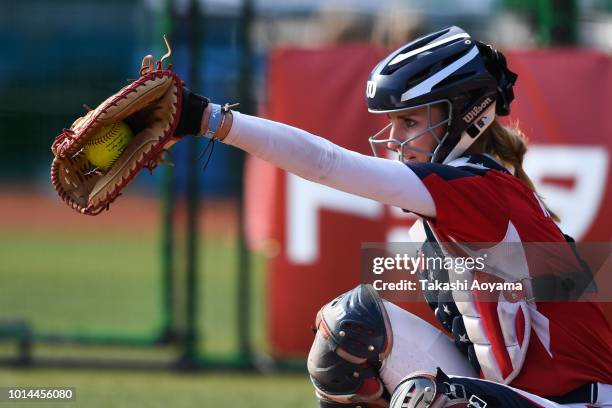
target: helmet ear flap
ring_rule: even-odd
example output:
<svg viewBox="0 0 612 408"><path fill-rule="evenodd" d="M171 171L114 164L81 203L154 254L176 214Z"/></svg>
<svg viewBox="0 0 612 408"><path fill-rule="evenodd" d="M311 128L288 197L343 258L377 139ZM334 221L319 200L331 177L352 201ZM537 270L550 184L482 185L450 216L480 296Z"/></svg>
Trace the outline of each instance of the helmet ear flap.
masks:
<svg viewBox="0 0 612 408"><path fill-rule="evenodd" d="M507 67L506 59L502 52L496 50L489 45L478 41L475 41L486 67L489 72L497 81L496 110L496 114L500 116L507 116L510 112L510 105L514 98L513 86L519 76Z"/></svg>

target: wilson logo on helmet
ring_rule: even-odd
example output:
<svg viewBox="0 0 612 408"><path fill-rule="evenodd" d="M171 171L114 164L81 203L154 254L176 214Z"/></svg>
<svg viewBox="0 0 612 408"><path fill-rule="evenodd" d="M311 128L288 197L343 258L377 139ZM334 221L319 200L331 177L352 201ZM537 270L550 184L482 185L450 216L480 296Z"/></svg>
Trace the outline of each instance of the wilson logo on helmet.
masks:
<svg viewBox="0 0 612 408"><path fill-rule="evenodd" d="M478 105L475 106L465 115L463 117L464 122L469 123L470 123L484 111L487 107L493 103L493 99L491 97L487 97L483 102Z"/></svg>
<svg viewBox="0 0 612 408"><path fill-rule="evenodd" d="M368 81L367 84L366 91L366 95L368 98L372 98L375 96L376 90L376 82L372 81Z"/></svg>

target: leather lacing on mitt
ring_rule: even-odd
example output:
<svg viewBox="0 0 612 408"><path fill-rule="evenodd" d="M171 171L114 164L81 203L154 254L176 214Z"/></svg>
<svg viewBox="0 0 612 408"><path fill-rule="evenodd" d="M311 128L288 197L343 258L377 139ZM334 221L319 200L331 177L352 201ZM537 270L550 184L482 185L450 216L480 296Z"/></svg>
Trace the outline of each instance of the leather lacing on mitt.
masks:
<svg viewBox="0 0 612 408"><path fill-rule="evenodd" d="M140 72L140 77L104 101L97 107L75 121L69 129L65 129L55 140L52 146L54 157L51 167L51 181L63 201L72 208L83 214L96 215L109 208L110 203L117 198L122 190L144 167L151 171L162 161L164 152L179 139L172 137L178 124L182 100L182 81L172 70L172 66L163 67L163 60L171 55L170 46L164 36L168 51L156 64L152 55L144 57ZM104 171L95 167L86 157L83 148L101 127L123 120L132 130L134 137L119 157L108 170Z"/></svg>

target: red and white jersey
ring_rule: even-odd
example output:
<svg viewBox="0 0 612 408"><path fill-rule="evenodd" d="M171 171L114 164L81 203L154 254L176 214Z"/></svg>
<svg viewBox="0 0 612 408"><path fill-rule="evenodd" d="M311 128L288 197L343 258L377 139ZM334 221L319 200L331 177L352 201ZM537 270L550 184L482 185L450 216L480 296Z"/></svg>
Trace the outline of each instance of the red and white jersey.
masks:
<svg viewBox="0 0 612 408"><path fill-rule="evenodd" d="M517 302L481 301L476 295L469 301L456 302L463 318L468 336L473 343L483 378L507 384L541 396L560 396L589 382L612 383L612 331L600 306L593 302L530 302L523 299ZM552 274L572 268L579 270L578 262L573 252L560 231L533 191L487 155L473 155L459 158L447 165L431 163L413 163L407 164L421 179L435 202L436 218L428 220L439 242L482 243L559 243L554 254L529 258L528 253L510 260L508 273L517 278L534 271L548 271Z"/></svg>

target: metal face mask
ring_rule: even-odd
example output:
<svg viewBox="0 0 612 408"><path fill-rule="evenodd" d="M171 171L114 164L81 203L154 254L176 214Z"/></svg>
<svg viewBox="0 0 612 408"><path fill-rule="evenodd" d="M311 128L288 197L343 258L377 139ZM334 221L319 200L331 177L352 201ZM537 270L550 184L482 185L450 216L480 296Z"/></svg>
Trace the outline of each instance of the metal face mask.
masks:
<svg viewBox="0 0 612 408"><path fill-rule="evenodd" d="M369 138L369 142L373 151L374 157L381 157L385 158L389 157L389 152L395 153L401 162L405 162L408 151L412 151L424 154L432 158L438 148L448 136L448 129L450 128L452 113L452 108L451 103L447 100L442 100L407 108L387 112L407 112L425 107L427 108L428 126L422 131L404 140L395 139L391 137L390 131L392 124L391 122L374 135ZM428 134L432 135L437 144L433 151L426 151L422 149L410 146L411 142L420 138ZM447 113L446 118L436 123L432 123L432 106L440 104ZM442 126L447 126L447 130L442 137L437 136L435 130ZM390 144L396 148L389 148Z"/></svg>

